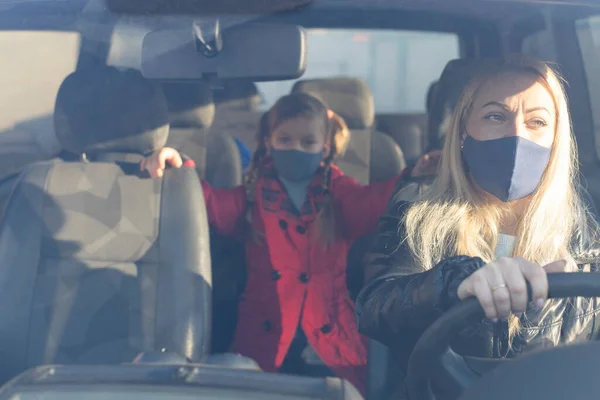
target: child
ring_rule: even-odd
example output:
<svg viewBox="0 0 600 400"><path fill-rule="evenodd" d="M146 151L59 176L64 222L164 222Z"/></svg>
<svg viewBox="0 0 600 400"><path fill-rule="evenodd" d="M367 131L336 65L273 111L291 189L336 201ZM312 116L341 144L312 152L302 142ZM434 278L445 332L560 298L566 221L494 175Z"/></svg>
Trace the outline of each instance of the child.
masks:
<svg viewBox="0 0 600 400"><path fill-rule="evenodd" d="M254 155L242 187L231 189L216 189L202 181L210 225L221 234L237 236L245 241L247 266L247 285L239 305L239 319L232 350L256 360L264 371L276 371L282 366L291 345L298 333L302 334L319 357L334 373L355 385L364 395L366 387L367 342L357 331L353 305L346 288L346 259L350 244L357 238L375 231L379 217L383 212L399 177L380 183L362 186L335 167L332 162L346 147L350 135L344 121L312 96L300 92L282 97L262 118L258 134L259 146ZM141 168L148 170L153 177L162 176L166 163L179 168L183 161L176 150L165 148L143 160Z"/></svg>

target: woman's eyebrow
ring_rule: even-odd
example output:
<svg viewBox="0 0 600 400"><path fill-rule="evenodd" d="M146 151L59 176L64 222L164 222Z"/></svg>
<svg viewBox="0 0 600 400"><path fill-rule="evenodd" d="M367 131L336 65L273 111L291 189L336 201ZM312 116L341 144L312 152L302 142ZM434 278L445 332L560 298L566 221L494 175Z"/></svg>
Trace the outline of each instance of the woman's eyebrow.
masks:
<svg viewBox="0 0 600 400"><path fill-rule="evenodd" d="M497 106L502 108L508 111L510 110L508 106L506 104L494 101L491 101L482 106L482 108L485 108L489 106Z"/></svg>
<svg viewBox="0 0 600 400"><path fill-rule="evenodd" d="M545 107L541 106L537 107L534 107L526 110L526 113L528 113L536 111L544 111L548 113L549 114L551 114L549 110Z"/></svg>
<svg viewBox="0 0 600 400"><path fill-rule="evenodd" d="M490 106L497 106L502 108L506 110L506 111L510 111L510 109L506 104L494 101L490 102L489 102L482 106L482 108L484 108ZM552 114L551 113L546 107L540 106L539 107L535 107L528 109L524 112L529 113L536 111L544 111L548 113L548 114Z"/></svg>

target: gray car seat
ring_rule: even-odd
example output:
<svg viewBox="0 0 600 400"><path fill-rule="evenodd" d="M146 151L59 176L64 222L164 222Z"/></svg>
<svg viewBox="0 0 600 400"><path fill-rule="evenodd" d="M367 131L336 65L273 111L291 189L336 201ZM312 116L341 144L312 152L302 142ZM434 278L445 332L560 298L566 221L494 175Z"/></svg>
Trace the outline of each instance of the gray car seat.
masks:
<svg viewBox="0 0 600 400"><path fill-rule="evenodd" d="M424 153L427 128L427 115L423 114L379 114L376 120L378 130L392 137L402 150L405 157L407 165L414 166L418 160Z"/></svg>
<svg viewBox="0 0 600 400"><path fill-rule="evenodd" d="M199 176L215 187L232 188L242 183L242 169L239 151L232 137L226 134L220 134L210 129L215 116L215 106L211 89L205 83L197 82L195 83L170 83L162 85L170 111L169 116L172 134L167 142L167 146L175 148L184 153L195 161L197 171Z"/></svg>
<svg viewBox="0 0 600 400"><path fill-rule="evenodd" d="M346 154L335 163L347 174L355 178L360 182L364 184L388 179L399 174L406 166L404 156L400 148L391 137L373 129L375 114L373 97L367 84L360 79L343 77L333 78L305 80L297 82L292 89L292 92L302 92L310 94L318 98L345 120L351 132L351 138Z"/></svg>
<svg viewBox="0 0 600 400"><path fill-rule="evenodd" d="M255 83L248 81L241 81L238 80L225 82L222 88L215 90L214 94L216 107L215 122L211 130L218 135L226 135L238 138L253 152L257 146L256 139L259 123L262 113L259 109L261 98Z"/></svg>
<svg viewBox="0 0 600 400"><path fill-rule="evenodd" d="M147 81L136 71L121 72L113 68L103 67L72 73L63 83L56 99L55 130L64 148L74 153L85 153L89 161L58 163L52 162L31 164L21 175L10 198L0 229L0 355L0 380L4 381L29 367L51 363L66 364L131 362L138 352L167 350L197 361L204 360L210 344L210 286L211 282L208 227L201 186L193 169L168 170L163 179L152 179L138 169L141 156L164 146L169 133L167 104L160 87Z"/></svg>

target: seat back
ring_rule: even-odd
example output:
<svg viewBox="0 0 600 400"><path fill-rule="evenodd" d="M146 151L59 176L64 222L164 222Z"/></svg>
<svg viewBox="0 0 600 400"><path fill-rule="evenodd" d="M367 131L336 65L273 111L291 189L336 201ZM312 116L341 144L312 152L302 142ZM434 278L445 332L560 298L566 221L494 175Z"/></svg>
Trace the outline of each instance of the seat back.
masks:
<svg viewBox="0 0 600 400"><path fill-rule="evenodd" d="M237 313L239 300L245 288L246 280L246 257L243 243L234 238L222 236L211 230L211 251L213 270L213 289L212 352L217 353L227 352L233 340L237 323ZM214 97L216 110L215 121L209 133L209 140L234 143L232 139L236 138L246 144L254 143L260 117L258 109L260 98L257 87L252 81L224 81L222 88L214 90ZM207 164L217 170L219 164L226 162L219 151L210 151L207 156ZM237 158L241 165L240 153Z"/></svg>
<svg viewBox="0 0 600 400"><path fill-rule="evenodd" d="M210 128L213 123L215 115L215 106L212 92L208 85L203 83L170 83L162 85L170 111L169 118L171 128L167 146L175 148L184 153L195 161L197 171L199 176L215 187L233 187L242 183L242 172L240 155L234 140L230 135L215 134Z"/></svg>
<svg viewBox="0 0 600 400"><path fill-rule="evenodd" d="M222 88L214 90L216 108L215 121L211 130L211 137L216 138L224 137L233 138L237 138L253 152L257 146L256 139L259 123L262 113L258 110L261 99L256 85L250 81L225 81ZM219 158L215 156L215 163L219 163Z"/></svg>
<svg viewBox="0 0 600 400"><path fill-rule="evenodd" d="M378 131L384 132L393 138L402 150L408 165L415 165L418 160L424 152L427 132L427 116L423 114L382 114L377 116L376 121Z"/></svg>
<svg viewBox="0 0 600 400"><path fill-rule="evenodd" d="M312 95L320 100L345 120L351 132L351 136L347 151L342 157L335 162L346 174L355 178L361 183L366 184L374 180L378 180L398 174L405 164L404 157L398 145L391 141L386 139L382 133L373 130L375 114L373 97L366 83L359 79L343 77L316 79L299 81L292 87L292 92L304 92ZM383 155L373 154L373 150L381 150L387 153Z"/></svg>
<svg viewBox="0 0 600 400"><path fill-rule="evenodd" d="M168 170L163 179L154 180L138 169L141 155L162 147L168 137L168 113L165 98L159 87L146 81L138 72L123 72L107 67L73 73L61 86L56 102L55 127L64 148L74 153L85 153L90 162L34 163L22 173L9 200L0 229L0 326L0 379L5 380L29 367L44 364L118 363L131 361L138 352L167 350L200 362L207 353L210 342L210 291L211 279L207 220L200 184L194 169Z"/></svg>

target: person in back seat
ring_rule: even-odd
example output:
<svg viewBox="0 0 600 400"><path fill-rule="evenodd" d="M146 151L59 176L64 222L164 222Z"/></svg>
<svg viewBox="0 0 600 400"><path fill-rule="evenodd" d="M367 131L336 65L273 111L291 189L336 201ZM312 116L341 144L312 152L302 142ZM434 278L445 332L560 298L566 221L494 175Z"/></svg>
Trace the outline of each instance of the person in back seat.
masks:
<svg viewBox="0 0 600 400"><path fill-rule="evenodd" d="M346 258L349 246L355 239L375 230L377 221L400 177L364 187L341 172L333 163L347 145L349 133L344 121L313 96L303 93L295 93L283 97L262 117L257 138L259 146L254 155L243 186L232 190L215 189L203 182L210 224L221 234L239 236L246 244L247 266L247 285L239 306L239 320L232 350L255 359L265 371L275 371L290 364L289 357L302 357L294 353L297 348L301 352L307 341L322 361L337 375L348 380L365 394L365 368L367 360L365 341L357 331L352 302L348 296L346 285ZM145 160L140 167L159 177L166 165L181 166L183 160L175 150L166 148Z"/></svg>
<svg viewBox="0 0 600 400"><path fill-rule="evenodd" d="M399 357L400 364L405 368L414 345L420 336L440 315L464 298L476 297L489 319L466 331L456 339L452 348L463 355L501 358L514 356L528 350L593 338L599 333L596 319L600 314L598 299L579 298L548 300L547 273L569 271L598 272L600 257L597 226L582 188L578 185L577 158L565 94L558 76L544 63L520 55L492 63L468 84L458 103L444 147L440 173L429 190L413 203L393 200L387 213L381 220L371 252L366 258L366 284L358 297L356 310L360 331L390 346ZM526 283L531 284L534 302L528 303Z"/></svg>

